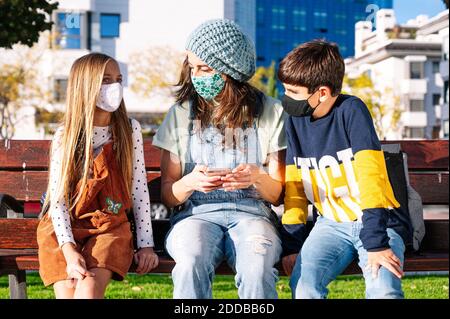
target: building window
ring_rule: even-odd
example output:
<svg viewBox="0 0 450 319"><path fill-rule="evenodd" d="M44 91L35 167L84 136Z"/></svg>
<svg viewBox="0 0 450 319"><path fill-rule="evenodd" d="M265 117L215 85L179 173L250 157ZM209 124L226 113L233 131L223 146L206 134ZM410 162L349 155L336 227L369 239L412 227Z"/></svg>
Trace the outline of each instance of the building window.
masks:
<svg viewBox="0 0 450 319"><path fill-rule="evenodd" d="M436 105L440 105L440 101L441 95L439 94L433 94L432 97L433 101L433 105L436 106Z"/></svg>
<svg viewBox="0 0 450 319"><path fill-rule="evenodd" d="M293 15L293 30L296 31L306 31L306 11L298 9L294 9L292 13Z"/></svg>
<svg viewBox="0 0 450 319"><path fill-rule="evenodd" d="M440 62L438 61L433 61L432 64L432 72L435 74L440 72L439 68Z"/></svg>
<svg viewBox="0 0 450 319"><path fill-rule="evenodd" d="M437 126L433 126L432 131L432 137L430 138L435 139L439 139L440 135L441 128L440 125L435 125Z"/></svg>
<svg viewBox="0 0 450 319"><path fill-rule="evenodd" d="M445 81L444 82L443 97L443 101L444 103L448 103L449 91L449 81L447 80Z"/></svg>
<svg viewBox="0 0 450 319"><path fill-rule="evenodd" d="M446 61L449 60L449 37L448 35L443 38L442 56L442 60Z"/></svg>
<svg viewBox="0 0 450 319"><path fill-rule="evenodd" d="M423 63L421 62L410 62L410 78L413 79L420 79L424 78L423 73Z"/></svg>
<svg viewBox="0 0 450 319"><path fill-rule="evenodd" d="M82 14L78 13L64 12L60 12L56 14L55 33L55 42L56 46L60 49L81 49L82 44L81 41L81 20Z"/></svg>
<svg viewBox="0 0 450 319"><path fill-rule="evenodd" d="M324 33L328 32L327 25L327 13L323 11L316 11L313 16L314 22L314 28L316 32Z"/></svg>
<svg viewBox="0 0 450 319"><path fill-rule="evenodd" d="M111 38L118 37L120 36L119 32L120 28L120 14L101 14L100 17L100 29L101 37L104 38Z"/></svg>
<svg viewBox="0 0 450 319"><path fill-rule="evenodd" d="M257 11L257 25L260 27L264 26L265 19L264 16L264 7L258 6Z"/></svg>
<svg viewBox="0 0 450 319"><path fill-rule="evenodd" d="M449 136L449 120L444 120L443 123L443 133L445 138L448 138Z"/></svg>
<svg viewBox="0 0 450 319"><path fill-rule="evenodd" d="M422 100L410 100L410 112L423 112L424 110L424 101Z"/></svg>
<svg viewBox="0 0 450 319"><path fill-rule="evenodd" d="M365 21L367 17L368 16L364 15L356 13L354 16L354 21L356 22L361 21Z"/></svg>
<svg viewBox="0 0 450 319"><path fill-rule="evenodd" d="M285 30L286 28L286 17L285 15L286 11L284 8L276 6L272 8L272 29L275 30Z"/></svg>
<svg viewBox="0 0 450 319"><path fill-rule="evenodd" d="M424 138L425 134L425 128L423 127L406 127L404 128L403 137L406 138Z"/></svg>
<svg viewBox="0 0 450 319"><path fill-rule="evenodd" d="M343 45L340 45L339 48L340 54L343 56L347 56L348 50L347 46Z"/></svg>
<svg viewBox="0 0 450 319"><path fill-rule="evenodd" d="M68 80L66 79L55 79L54 84L54 98L55 102L60 103L64 103L66 99L66 93Z"/></svg>

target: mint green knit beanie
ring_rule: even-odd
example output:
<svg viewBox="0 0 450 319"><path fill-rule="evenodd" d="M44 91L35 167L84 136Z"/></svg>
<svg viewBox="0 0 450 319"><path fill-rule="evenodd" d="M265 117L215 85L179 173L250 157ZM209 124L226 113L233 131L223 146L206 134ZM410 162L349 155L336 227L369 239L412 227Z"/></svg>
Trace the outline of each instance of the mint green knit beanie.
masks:
<svg viewBox="0 0 450 319"><path fill-rule="evenodd" d="M254 45L248 37L235 22L225 19L217 19L204 22L191 33L186 44L186 49L192 52L210 67L217 71L228 75L234 79L241 82L247 81L254 75L256 66L255 64L256 56Z"/></svg>

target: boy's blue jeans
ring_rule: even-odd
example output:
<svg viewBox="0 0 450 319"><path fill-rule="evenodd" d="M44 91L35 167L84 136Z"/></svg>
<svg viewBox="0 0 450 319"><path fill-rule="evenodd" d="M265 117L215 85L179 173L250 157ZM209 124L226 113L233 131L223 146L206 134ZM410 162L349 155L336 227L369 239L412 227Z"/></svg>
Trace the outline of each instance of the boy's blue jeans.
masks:
<svg viewBox="0 0 450 319"><path fill-rule="evenodd" d="M188 201L188 206L184 211L177 214L171 219L173 225L166 239L166 248L176 263L172 273L174 288L173 296L177 299L182 298L212 298L212 284L215 268L226 258L232 269L236 272L235 283L238 290L238 294L241 299L254 298L277 298L276 283L278 279L278 271L274 266L281 256L281 241L274 225L270 220L269 211L260 201L249 199L241 199L233 202L217 202L198 206L192 201Z"/></svg>
<svg viewBox="0 0 450 319"><path fill-rule="evenodd" d="M323 217L318 217L317 222L306 240L296 261L291 277L290 284L294 298L303 299L326 298L328 293L327 285L344 271L349 264L358 256L358 266L362 269L366 287L366 298L374 299L391 298L404 298L401 286L401 280L384 267L380 268L376 279L372 278L371 270L366 270L368 256L367 252L363 247L359 235L362 226L362 222L345 222L339 223ZM393 229L388 228L387 231L390 238L389 244L395 255L400 259L403 265L405 246L403 240Z"/></svg>

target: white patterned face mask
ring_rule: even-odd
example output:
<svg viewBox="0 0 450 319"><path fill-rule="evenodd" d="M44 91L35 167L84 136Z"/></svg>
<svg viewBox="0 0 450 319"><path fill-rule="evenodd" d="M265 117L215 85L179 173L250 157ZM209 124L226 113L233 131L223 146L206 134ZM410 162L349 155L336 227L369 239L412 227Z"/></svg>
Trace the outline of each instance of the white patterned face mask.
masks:
<svg viewBox="0 0 450 319"><path fill-rule="evenodd" d="M96 105L100 108L108 112L112 112L116 111L119 107L123 97L123 88L120 83L116 82L111 84L102 84L99 96Z"/></svg>

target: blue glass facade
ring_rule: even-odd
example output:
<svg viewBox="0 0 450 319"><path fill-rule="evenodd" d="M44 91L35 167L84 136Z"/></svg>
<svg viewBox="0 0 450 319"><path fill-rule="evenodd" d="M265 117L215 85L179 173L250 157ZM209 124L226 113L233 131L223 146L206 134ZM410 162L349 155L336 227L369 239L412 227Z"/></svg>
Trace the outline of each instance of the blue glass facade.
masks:
<svg viewBox="0 0 450 319"><path fill-rule="evenodd" d="M238 2L234 0L225 0L226 17L230 18L249 15L249 12L235 12L231 15L230 11L245 10L254 10L256 28L251 28L248 23L244 25L240 19L234 19L254 40L256 45L258 66L268 66L273 60L277 63L292 49L302 43L313 39L322 38L338 43L342 56L347 57L354 55L354 33L355 23L362 20L374 20L376 8L393 8L393 0L268 0L255 0L254 5L245 7L239 6L230 7L230 2Z"/></svg>
<svg viewBox="0 0 450 319"><path fill-rule="evenodd" d="M109 38L118 37L120 36L119 32L120 28L120 14L100 14L100 34L102 38Z"/></svg>
<svg viewBox="0 0 450 319"><path fill-rule="evenodd" d="M80 21L80 16L74 16L72 13L72 18L70 13L61 12L57 13L56 20L56 34L57 36L55 40L56 44L62 49L80 49L81 47Z"/></svg>

